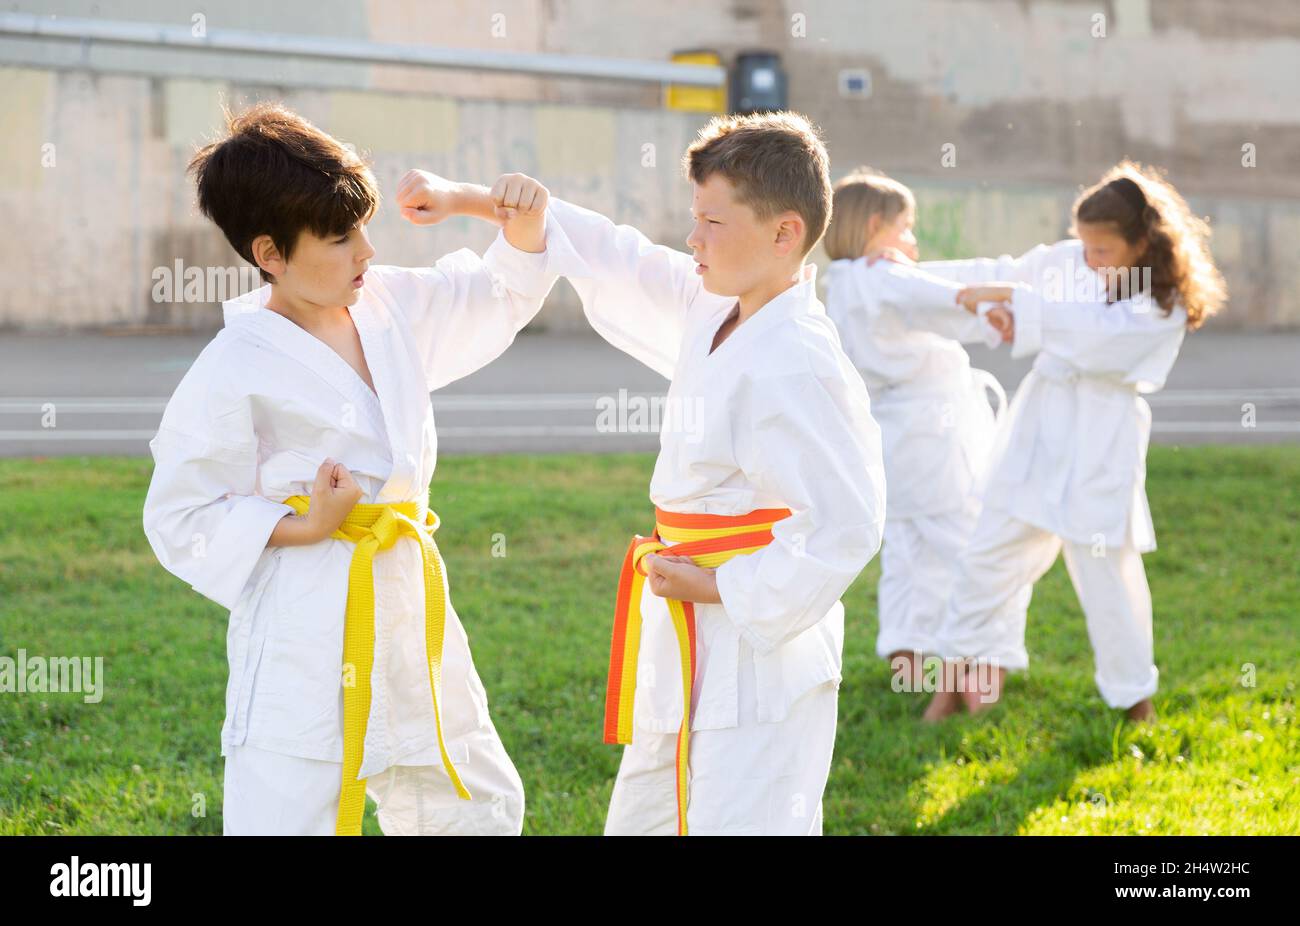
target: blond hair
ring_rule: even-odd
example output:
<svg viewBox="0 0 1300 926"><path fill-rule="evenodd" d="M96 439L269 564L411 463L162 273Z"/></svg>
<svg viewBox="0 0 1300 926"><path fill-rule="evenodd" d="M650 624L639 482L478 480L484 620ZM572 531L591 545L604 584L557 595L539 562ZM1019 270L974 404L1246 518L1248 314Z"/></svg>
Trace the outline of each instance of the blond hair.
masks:
<svg viewBox="0 0 1300 926"><path fill-rule="evenodd" d="M907 186L869 167L861 166L834 185L832 218L825 237L824 248L830 260L853 259L863 256L868 244L868 227L872 216L880 216L882 227L895 220L904 212L915 213L915 198Z"/></svg>
<svg viewBox="0 0 1300 926"><path fill-rule="evenodd" d="M702 183L715 173L724 177L735 187L737 200L750 207L761 221L784 212L793 210L806 224L801 258L807 254L824 235L831 211L831 194L828 156L817 129L801 114L785 111L762 114L716 116L705 126L683 156L683 169L692 182Z"/></svg>
<svg viewBox="0 0 1300 926"><path fill-rule="evenodd" d="M1074 205L1072 234L1077 235L1077 224L1110 223L1131 246L1144 241L1147 250L1141 259L1151 267L1151 294L1167 317L1172 311L1175 300L1180 299L1188 315L1187 328L1194 330L1221 308L1227 297L1226 284L1210 253L1208 243L1211 231L1207 221L1192 214L1185 200L1158 170L1125 159L1107 172L1096 185L1082 192Z"/></svg>

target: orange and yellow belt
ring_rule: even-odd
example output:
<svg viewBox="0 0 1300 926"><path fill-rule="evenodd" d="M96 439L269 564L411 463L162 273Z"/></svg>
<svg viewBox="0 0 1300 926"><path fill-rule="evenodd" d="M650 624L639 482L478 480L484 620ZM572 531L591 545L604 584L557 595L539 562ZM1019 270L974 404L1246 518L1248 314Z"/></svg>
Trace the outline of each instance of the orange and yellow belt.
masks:
<svg viewBox="0 0 1300 926"><path fill-rule="evenodd" d="M420 542L424 578L426 650L438 743L443 765L461 800L471 798L449 757L444 740L440 710L443 644L445 627L445 585L440 558L432 536L440 523L435 513L415 501L389 504L357 504L331 537L356 544L350 565L345 619L343 669L352 671L344 676L344 716L342 784L336 820L335 835L360 835L365 803L365 779L358 780L371 701L371 675L374 658L375 626L375 605L373 559L378 551L391 548L400 536L411 536ZM285 500L300 516L308 513L310 498L298 494Z"/></svg>
<svg viewBox="0 0 1300 926"><path fill-rule="evenodd" d="M698 567L716 568L735 556L759 551L773 540L772 526L792 513L787 509L761 509L739 516L676 513L656 509L656 528L653 537L634 536L625 557L617 595L606 698L604 741L609 744L629 744L632 740L632 718L642 617L640 606L645 579L644 556L667 550L667 555L690 557ZM679 647L683 697L683 713L676 748L676 792L678 835L687 835L688 759L692 694L697 661L694 603L666 599Z"/></svg>

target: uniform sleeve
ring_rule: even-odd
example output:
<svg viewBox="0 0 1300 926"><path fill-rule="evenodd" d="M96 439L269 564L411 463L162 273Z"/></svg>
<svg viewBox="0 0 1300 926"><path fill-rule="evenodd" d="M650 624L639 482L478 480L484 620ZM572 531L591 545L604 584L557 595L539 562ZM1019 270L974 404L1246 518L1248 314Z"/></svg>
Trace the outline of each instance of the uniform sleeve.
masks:
<svg viewBox="0 0 1300 926"><path fill-rule="evenodd" d="M1060 242L1052 247L1041 243L1017 258L1008 254L995 258L981 258L922 262L917 266L925 273L964 285L970 285L994 282L1018 282L1033 285L1047 262L1051 259L1055 251L1062 246L1077 247L1071 242Z"/></svg>
<svg viewBox="0 0 1300 926"><path fill-rule="evenodd" d="M1175 360L1186 330L1186 313L1179 304L1167 317L1154 301L1145 296L1112 303L1050 300L1028 288L1018 288L1013 292L1014 338L1011 356L1022 357L1041 351L1059 357L1083 372L1122 377L1124 381L1162 386Z"/></svg>
<svg viewBox="0 0 1300 926"><path fill-rule="evenodd" d="M684 334L687 311L703 291L692 256L653 242L632 226L616 225L601 214L552 198L547 213L547 271L567 277L581 299L583 311L593 328L608 342L671 380Z"/></svg>
<svg viewBox="0 0 1300 926"><path fill-rule="evenodd" d="M746 476L764 491L782 499L793 515L775 524L772 543L757 552L735 557L716 569L716 583L726 613L757 652L765 653L790 640L824 618L881 546L885 509L885 484L879 428L872 416L865 388L840 380L801 374L775 377L754 383L741 422L736 454Z"/></svg>
<svg viewBox="0 0 1300 926"><path fill-rule="evenodd" d="M921 269L887 261L883 261L871 267L862 266L861 272L869 277L865 285L872 287L883 310L890 312L910 328L927 331L960 341L982 343L994 348L1001 343L1001 336L984 318L969 312L956 301L956 296L963 288L963 284L930 274Z"/></svg>
<svg viewBox="0 0 1300 926"><path fill-rule="evenodd" d="M436 390L483 367L506 351L519 331L538 314L556 277L545 274L545 255L520 251L507 242L502 231L482 258L469 249L461 249L438 260L432 268L382 268L384 285L411 329L424 370L428 390Z"/></svg>
<svg viewBox="0 0 1300 926"><path fill-rule="evenodd" d="M223 408L222 390L192 369L167 405L159 431L149 445L155 464L143 511L143 531L163 568L190 584L194 590L230 610L235 607L279 520L294 509L257 494L258 443L247 402L240 401Z"/></svg>

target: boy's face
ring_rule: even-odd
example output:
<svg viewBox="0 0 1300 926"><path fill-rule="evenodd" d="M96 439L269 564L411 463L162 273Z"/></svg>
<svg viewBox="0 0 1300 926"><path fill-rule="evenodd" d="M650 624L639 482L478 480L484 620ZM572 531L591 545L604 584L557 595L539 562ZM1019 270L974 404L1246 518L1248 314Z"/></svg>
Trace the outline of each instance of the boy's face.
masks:
<svg viewBox="0 0 1300 926"><path fill-rule="evenodd" d="M285 261L271 248L272 255L263 266L274 275L281 298L320 308L335 308L353 304L358 300L363 283L363 276L375 252L369 241L364 225L356 225L345 235L320 238L308 229L301 230L289 261ZM258 254L260 238L254 244L254 253Z"/></svg>
<svg viewBox="0 0 1300 926"><path fill-rule="evenodd" d="M695 224L685 243L691 248L706 291L717 295L737 296L754 290L767 282L773 274L775 264L782 268L792 258L798 261L803 232L803 221L794 213L779 214L765 221L758 218L751 207L736 200L734 185L721 174L714 173L702 183L693 183L692 213Z"/></svg>

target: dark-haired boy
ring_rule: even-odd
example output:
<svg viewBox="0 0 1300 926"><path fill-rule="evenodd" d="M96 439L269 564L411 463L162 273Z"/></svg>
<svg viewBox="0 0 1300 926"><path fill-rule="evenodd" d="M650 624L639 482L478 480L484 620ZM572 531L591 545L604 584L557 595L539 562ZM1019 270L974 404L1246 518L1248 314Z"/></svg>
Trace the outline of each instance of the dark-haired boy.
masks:
<svg viewBox="0 0 1300 926"><path fill-rule="evenodd" d="M200 205L242 257L256 264L269 285L224 303L225 325L176 387L151 448L156 465L144 508L144 531L162 565L231 612L227 637L229 672L221 754L226 757L223 812L225 834L359 834L367 789L377 802L380 826L386 834L519 834L523 815L523 786L495 730L433 538L438 519L426 507L437 447L429 392L476 370L500 355L541 306L546 290L538 282L547 193L535 180L508 174L493 191L446 183L419 171L406 175L397 194L405 218L422 225L454 210L500 219L505 227L483 258L464 248L423 269L375 265L365 226L378 207L379 192L369 168L342 144L281 105L261 104L229 120L227 136L199 151L192 162Z"/></svg>

